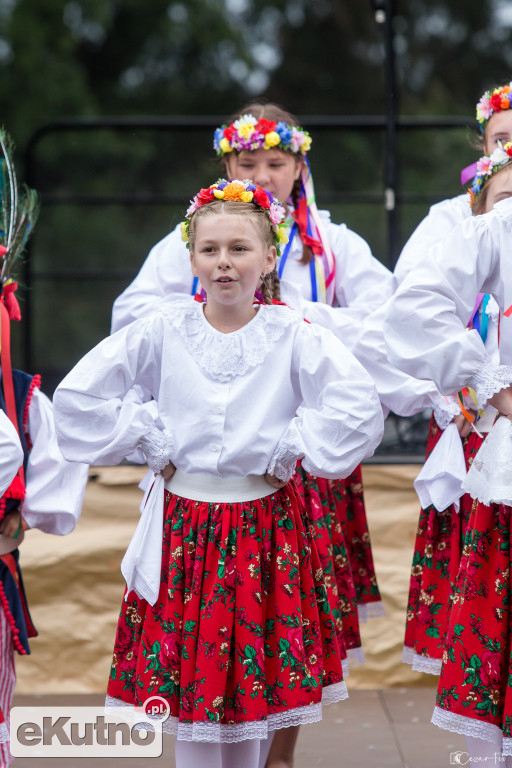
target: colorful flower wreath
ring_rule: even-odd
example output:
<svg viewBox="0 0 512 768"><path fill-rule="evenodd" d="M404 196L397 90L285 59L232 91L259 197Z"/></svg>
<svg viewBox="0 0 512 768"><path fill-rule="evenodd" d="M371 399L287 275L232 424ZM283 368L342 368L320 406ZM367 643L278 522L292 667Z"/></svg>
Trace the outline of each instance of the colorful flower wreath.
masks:
<svg viewBox="0 0 512 768"><path fill-rule="evenodd" d="M493 174L512 160L512 142L507 142L503 147L499 146L489 155L482 156L476 163L476 173L471 186L468 190L470 197L470 204L473 206L481 192L485 183L491 178Z"/></svg>
<svg viewBox="0 0 512 768"><path fill-rule="evenodd" d="M476 119L480 125L480 129L483 133L485 126L492 115L496 112L510 109L512 102L512 82L507 85L491 90L485 92L476 106Z"/></svg>
<svg viewBox="0 0 512 768"><path fill-rule="evenodd" d="M214 148L218 156L222 156L231 152L254 151L261 148L266 149L276 148L292 152L292 153L306 155L311 146L312 140L308 132L297 126L291 126L283 121L277 122L262 118L258 119L250 114L245 114L228 126L224 125L217 129L214 134Z"/></svg>
<svg viewBox="0 0 512 768"><path fill-rule="evenodd" d="M285 223L285 209L278 201L274 199L272 194L249 180L236 180L228 181L224 179L220 179L208 188L202 189L193 199L186 213L186 220L181 223L181 231L182 239L189 247L189 233L190 219L199 208L209 203L219 200L248 203L253 203L261 209L265 211L269 219L274 235L274 242L279 254L281 245L287 243L288 239Z"/></svg>

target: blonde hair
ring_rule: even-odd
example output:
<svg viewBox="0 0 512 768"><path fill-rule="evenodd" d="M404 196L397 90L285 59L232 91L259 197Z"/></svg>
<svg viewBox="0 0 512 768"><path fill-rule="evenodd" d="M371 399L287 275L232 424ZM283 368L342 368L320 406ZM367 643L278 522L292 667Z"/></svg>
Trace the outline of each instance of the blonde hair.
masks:
<svg viewBox="0 0 512 768"><path fill-rule="evenodd" d="M257 207L252 203L244 203L232 201L217 200L201 207L195 212L190 219L189 231L188 235L189 239L190 251L194 250L197 222L208 215L219 214L229 214L250 217L263 241L267 247L274 247L274 233L266 211ZM279 278L275 267L272 272L263 276L261 284L261 291L266 304L271 304L273 299L280 300Z"/></svg>

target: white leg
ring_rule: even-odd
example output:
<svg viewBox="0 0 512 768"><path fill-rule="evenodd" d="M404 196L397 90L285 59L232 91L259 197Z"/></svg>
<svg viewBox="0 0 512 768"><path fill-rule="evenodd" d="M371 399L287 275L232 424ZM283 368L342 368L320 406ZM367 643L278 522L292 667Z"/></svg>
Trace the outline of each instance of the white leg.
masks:
<svg viewBox="0 0 512 768"><path fill-rule="evenodd" d="M9 728L9 714L16 680L15 669L13 640L11 627L3 609L0 609L0 706L4 715L7 727ZM11 763L13 759L9 747L9 742L0 743L0 764L1 768L7 768Z"/></svg>
<svg viewBox="0 0 512 768"><path fill-rule="evenodd" d="M260 750L259 763L258 768L265 768L265 766L268 756L274 735L275 731L272 731L266 739L260 741Z"/></svg>
<svg viewBox="0 0 512 768"><path fill-rule="evenodd" d="M222 768L258 768L260 757L260 739L250 739L239 742L231 743L221 743Z"/></svg>
<svg viewBox="0 0 512 768"><path fill-rule="evenodd" d="M221 745L216 743L192 742L190 741L176 740L175 745L175 756L176 768L222 768Z"/></svg>
<svg viewBox="0 0 512 768"><path fill-rule="evenodd" d="M471 762L486 762L490 765L499 765L508 767L508 760L506 762L495 742L488 741L465 735L467 749Z"/></svg>

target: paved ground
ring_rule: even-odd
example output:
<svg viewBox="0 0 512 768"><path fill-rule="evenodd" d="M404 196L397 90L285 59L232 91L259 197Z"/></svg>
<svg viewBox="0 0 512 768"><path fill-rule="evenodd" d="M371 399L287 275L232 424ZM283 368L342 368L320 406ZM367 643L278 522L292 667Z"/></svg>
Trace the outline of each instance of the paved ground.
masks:
<svg viewBox="0 0 512 768"><path fill-rule="evenodd" d="M465 750L463 737L439 729L430 723L435 692L433 687L377 689L351 691L349 700L325 708L323 722L301 728L296 755L296 768L437 768L448 768L451 763L449 754ZM163 757L149 759L97 759L77 758L56 759L16 758L12 764L13 768L75 768L121 768L174 768L172 738L165 736ZM103 696L93 695L62 696L54 695L17 695L14 702L14 706L53 706L64 703L75 706L93 706L102 704Z"/></svg>

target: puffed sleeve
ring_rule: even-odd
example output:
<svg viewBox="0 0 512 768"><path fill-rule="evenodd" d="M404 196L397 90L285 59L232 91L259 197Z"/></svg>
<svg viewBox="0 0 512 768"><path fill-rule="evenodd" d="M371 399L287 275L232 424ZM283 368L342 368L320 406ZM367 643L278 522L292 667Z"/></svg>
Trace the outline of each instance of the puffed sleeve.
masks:
<svg viewBox="0 0 512 768"><path fill-rule="evenodd" d="M341 308L348 308L353 311L359 310L365 315L386 301L396 288L393 274L374 256L365 240L344 225L331 225L331 230L335 226L336 234L334 240L331 240L336 263L335 279L335 293L337 302Z"/></svg>
<svg viewBox="0 0 512 768"><path fill-rule="evenodd" d="M492 293L502 308L504 298L499 255L508 251L512 233L512 200L505 200L489 213L467 219L459 225L441 242L431 248L428 259L422 266L410 273L389 303L384 329L389 358L398 367L417 378L434 380L443 394L450 394L468 386L475 389L481 408L494 393L507 386L512 379L512 368L493 363L477 330L465 330L479 293Z"/></svg>
<svg viewBox="0 0 512 768"><path fill-rule="evenodd" d="M309 322L318 324L332 331L342 343L351 350L359 334L365 314L362 307L354 309L335 307L319 302L314 302L304 298L301 286L291 282L281 281L281 298L283 302L301 314L301 316Z"/></svg>
<svg viewBox="0 0 512 768"><path fill-rule="evenodd" d="M294 365L294 374L297 378L302 400L301 406L277 445L267 471L287 481L293 473L296 461L301 458L304 469L313 475L334 479L348 476L363 459L372 455L381 440L383 432L383 414L375 387L370 377L349 351L336 338L331 332L318 326L305 324L297 331Z"/></svg>
<svg viewBox="0 0 512 768"><path fill-rule="evenodd" d="M384 321L389 304L389 300L362 321L359 333L351 349L355 356L371 376L375 384L382 404L387 410L404 417L415 414L427 408L436 408L438 413L444 409L444 401L433 382L420 380L405 373L394 366L390 361L387 353L384 335ZM455 414L459 413L459 409L455 406L452 410L450 420Z"/></svg>
<svg viewBox="0 0 512 768"><path fill-rule="evenodd" d="M102 341L81 360L59 385L54 396L54 415L59 446L65 458L72 461L109 465L118 463L137 448L142 448L152 468L159 472L168 462L172 448L172 439L169 433L163 432L156 427L150 410L127 394L134 384L140 384L144 390L154 395L158 391L164 318L160 314L138 321Z"/></svg>
<svg viewBox="0 0 512 768"><path fill-rule="evenodd" d="M410 271L422 265L428 256L428 252L431 246L443 239L460 223L465 219L471 217L471 209L469 203L469 198L467 194L463 194L451 199L445 200L432 206L428 214L420 223L414 231L403 248L395 267L394 272L397 283L401 284Z"/></svg>
<svg viewBox="0 0 512 768"><path fill-rule="evenodd" d="M0 497L11 483L23 461L23 452L18 435L15 428L10 420L4 412L0 410Z"/></svg>
<svg viewBox="0 0 512 768"><path fill-rule="evenodd" d="M26 495L22 505L22 514L30 528L38 528L47 533L62 535L70 533L74 528L80 514L88 476L88 465L65 461L57 444L51 401L43 393L35 389L30 403L28 418L28 429L32 444L28 459L26 474Z"/></svg>
<svg viewBox="0 0 512 768"><path fill-rule="evenodd" d="M135 279L114 302L112 313L111 333L114 333L135 320L146 316L152 312L157 301L174 292L187 294L191 293L193 281L189 252L182 240L179 226L153 247Z"/></svg>

